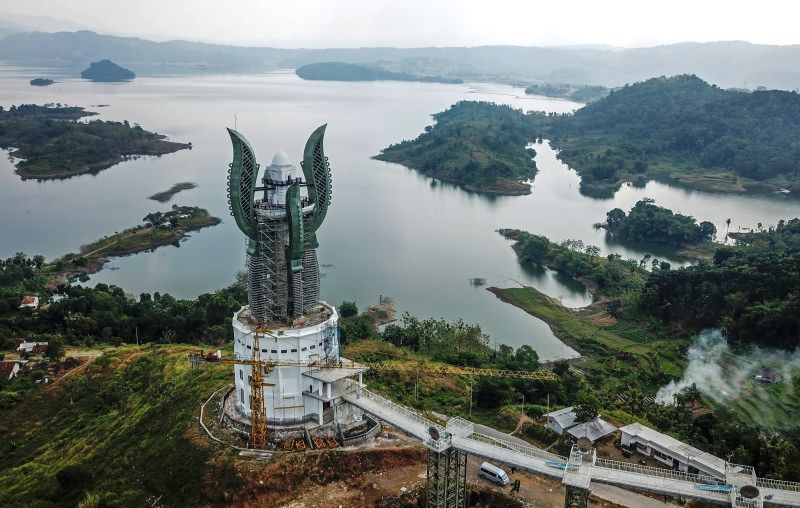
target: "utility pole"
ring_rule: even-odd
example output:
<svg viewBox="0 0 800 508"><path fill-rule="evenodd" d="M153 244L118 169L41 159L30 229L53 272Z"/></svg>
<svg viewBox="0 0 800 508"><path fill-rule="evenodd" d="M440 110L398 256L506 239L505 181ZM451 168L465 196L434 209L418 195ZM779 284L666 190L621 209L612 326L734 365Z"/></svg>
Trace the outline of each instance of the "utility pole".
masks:
<svg viewBox="0 0 800 508"><path fill-rule="evenodd" d="M138 326L136 326L135 329L136 342L137 346L139 345L138 330Z"/></svg>

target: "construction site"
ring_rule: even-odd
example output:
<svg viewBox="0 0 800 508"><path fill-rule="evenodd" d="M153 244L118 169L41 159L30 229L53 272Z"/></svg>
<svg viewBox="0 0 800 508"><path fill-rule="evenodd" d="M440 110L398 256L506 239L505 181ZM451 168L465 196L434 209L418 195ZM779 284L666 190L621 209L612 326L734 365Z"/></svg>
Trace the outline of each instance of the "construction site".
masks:
<svg viewBox="0 0 800 508"><path fill-rule="evenodd" d="M564 486L563 507L576 508L589 507L591 490L606 485L682 500L696 500L737 507L800 506L800 484L758 478L753 467L722 461L712 474L692 467L690 456L682 471L599 457L593 441L584 437L576 440L568 455L554 454L457 416L434 419L370 390L363 378L368 371L407 372L537 380L545 383L556 379L554 372L544 369L525 371L384 362L355 362L340 356L339 316L336 308L321 300L316 231L322 224L331 200L331 170L323 148L325 125L314 131L306 142L300 171L279 151L258 182L259 168L253 148L239 132L228 129L233 145L233 160L229 167L228 194L231 212L246 238L248 304L232 315L234 346L232 355L199 351L188 355L193 368L230 368L234 381L211 396L201 410L200 421L209 438L239 450L256 461L269 461L275 454L328 453L331 449L361 451L395 440L424 446L426 457L421 499L428 508L451 508L468 506L468 462L477 458L504 468L532 473ZM658 446L637 436L651 435L641 430L624 444L642 453Z"/></svg>

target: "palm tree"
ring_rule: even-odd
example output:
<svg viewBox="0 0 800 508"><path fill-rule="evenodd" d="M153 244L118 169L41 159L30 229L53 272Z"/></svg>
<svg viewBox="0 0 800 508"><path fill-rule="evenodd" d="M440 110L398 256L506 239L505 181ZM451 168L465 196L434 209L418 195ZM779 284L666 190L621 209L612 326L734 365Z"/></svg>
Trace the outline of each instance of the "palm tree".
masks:
<svg viewBox="0 0 800 508"><path fill-rule="evenodd" d="M726 224L726 232L725 239L724 243L727 243L729 228L729 227L731 223L731 218L727 218L725 222Z"/></svg>

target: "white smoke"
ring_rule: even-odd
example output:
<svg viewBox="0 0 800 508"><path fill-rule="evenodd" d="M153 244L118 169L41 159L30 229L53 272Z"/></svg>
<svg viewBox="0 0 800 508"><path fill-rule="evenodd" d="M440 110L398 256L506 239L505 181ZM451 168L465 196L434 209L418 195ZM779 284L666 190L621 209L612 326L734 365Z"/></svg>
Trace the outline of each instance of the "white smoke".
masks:
<svg viewBox="0 0 800 508"><path fill-rule="evenodd" d="M793 353L785 351L753 347L743 352L732 352L725 338L717 328L701 332L695 339L688 351L689 364L680 380L671 382L659 390L656 396L657 403L673 404L677 393L694 384L703 394L719 404L733 401L744 395L758 395L757 390L756 376L770 371L779 374L786 389L793 391L792 376L797 374L800 369L800 348Z"/></svg>

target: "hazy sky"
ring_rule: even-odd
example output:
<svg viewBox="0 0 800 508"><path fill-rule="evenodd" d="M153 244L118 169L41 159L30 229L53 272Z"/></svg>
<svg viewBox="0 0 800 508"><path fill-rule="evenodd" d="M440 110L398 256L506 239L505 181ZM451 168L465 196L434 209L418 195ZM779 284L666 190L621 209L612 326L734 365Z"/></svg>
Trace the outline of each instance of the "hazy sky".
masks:
<svg viewBox="0 0 800 508"><path fill-rule="evenodd" d="M502 44L533 45L606 44L620 46L645 46L684 41L741 40L771 44L800 44L800 31L797 26L800 15L800 2L793 0L546 0L190 0L0 0L0 12L30 15L45 15L81 24L102 33L134 34L163 40L173 38L241 44L254 44L287 47L426 46Z"/></svg>

